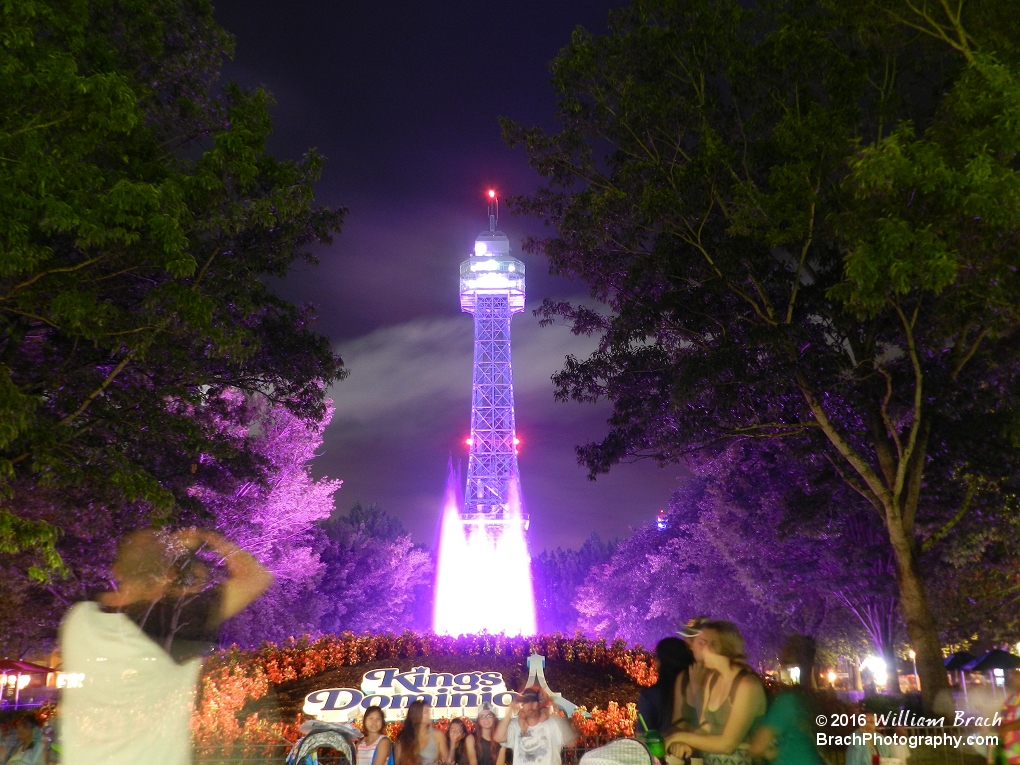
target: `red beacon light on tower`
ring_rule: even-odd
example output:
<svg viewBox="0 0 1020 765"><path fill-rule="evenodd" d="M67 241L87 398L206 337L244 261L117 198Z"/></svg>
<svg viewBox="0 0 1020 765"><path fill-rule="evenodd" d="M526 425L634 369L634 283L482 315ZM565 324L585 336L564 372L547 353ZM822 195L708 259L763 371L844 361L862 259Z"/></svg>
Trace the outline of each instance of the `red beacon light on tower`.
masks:
<svg viewBox="0 0 1020 765"><path fill-rule="evenodd" d="M496 193L494 189L489 189L487 193L488 193L488 195L489 199L493 199L496 197Z"/></svg>

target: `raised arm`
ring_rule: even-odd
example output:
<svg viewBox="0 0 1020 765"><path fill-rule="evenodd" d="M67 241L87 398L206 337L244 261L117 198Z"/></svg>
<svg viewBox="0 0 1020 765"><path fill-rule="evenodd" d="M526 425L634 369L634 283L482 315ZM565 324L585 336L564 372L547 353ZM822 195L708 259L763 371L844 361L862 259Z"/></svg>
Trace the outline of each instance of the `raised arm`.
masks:
<svg viewBox="0 0 1020 765"><path fill-rule="evenodd" d="M187 529L176 534L178 541L193 549L203 544L221 556L229 576L223 587L223 595L220 618L224 621L237 614L266 591L273 581L273 576L254 556L215 531L198 529Z"/></svg>
<svg viewBox="0 0 1020 765"><path fill-rule="evenodd" d="M493 733L493 739L498 743L503 744L507 742L508 738L508 732L511 721L520 708L520 703L516 700L511 702L510 706L507 711L506 715L500 720Z"/></svg>

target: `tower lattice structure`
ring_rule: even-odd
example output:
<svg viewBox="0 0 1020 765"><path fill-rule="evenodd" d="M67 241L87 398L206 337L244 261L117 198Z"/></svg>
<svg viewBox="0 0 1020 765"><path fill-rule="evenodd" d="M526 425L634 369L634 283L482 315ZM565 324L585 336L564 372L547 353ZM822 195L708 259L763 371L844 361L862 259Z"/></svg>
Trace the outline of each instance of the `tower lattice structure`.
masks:
<svg viewBox="0 0 1020 765"><path fill-rule="evenodd" d="M473 255L461 265L460 296L462 310L474 315L474 347L470 449L462 519L469 524L481 524L495 534L503 523L520 521L527 525L527 519L508 510L512 494L519 486L511 356L511 323L513 315L523 311L525 295L525 268L522 262L511 256L508 237L496 230L495 199L490 204L490 228L476 239Z"/></svg>

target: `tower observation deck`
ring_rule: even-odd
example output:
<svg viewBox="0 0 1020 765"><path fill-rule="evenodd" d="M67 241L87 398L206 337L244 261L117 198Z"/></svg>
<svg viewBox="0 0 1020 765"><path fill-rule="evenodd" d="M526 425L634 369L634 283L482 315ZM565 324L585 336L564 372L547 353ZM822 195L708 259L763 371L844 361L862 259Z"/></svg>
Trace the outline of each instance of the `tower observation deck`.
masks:
<svg viewBox="0 0 1020 765"><path fill-rule="evenodd" d="M508 521L522 522L527 529L527 519L516 513L508 511L511 491L519 491L516 436L510 341L512 315L523 311L525 299L525 266L511 255L508 237L496 230L495 197L490 200L490 230L477 236L472 256L460 265L460 299L462 311L474 314L474 347L470 447L463 515L463 521L495 527Z"/></svg>

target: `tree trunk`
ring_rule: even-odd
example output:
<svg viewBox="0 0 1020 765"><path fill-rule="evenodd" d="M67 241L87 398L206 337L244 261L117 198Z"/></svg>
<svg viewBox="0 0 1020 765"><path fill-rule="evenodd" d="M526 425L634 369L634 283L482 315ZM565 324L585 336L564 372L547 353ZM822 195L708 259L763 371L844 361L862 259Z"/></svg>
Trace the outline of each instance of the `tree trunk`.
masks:
<svg viewBox="0 0 1020 765"><path fill-rule="evenodd" d="M950 714L952 707L951 697L935 622L919 572L913 540L906 537L898 523L889 522L889 532L897 567L897 578L900 595L899 601L909 641L916 654L917 669L921 684L923 709L927 712L937 714Z"/></svg>

